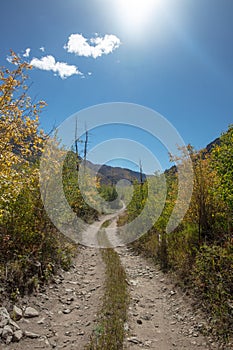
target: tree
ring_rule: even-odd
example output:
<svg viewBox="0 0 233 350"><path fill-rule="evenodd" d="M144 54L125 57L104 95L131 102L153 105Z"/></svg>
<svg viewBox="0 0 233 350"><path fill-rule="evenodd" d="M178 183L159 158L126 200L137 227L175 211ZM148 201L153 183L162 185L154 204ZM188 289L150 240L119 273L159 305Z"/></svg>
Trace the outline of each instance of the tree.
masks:
<svg viewBox="0 0 233 350"><path fill-rule="evenodd" d="M215 191L218 184L218 176L216 171L212 165L213 161L213 157L212 154L207 154L205 149L199 151L195 151L192 146L188 145L187 149L184 150L180 149L184 153L179 158L173 159L180 162L181 166L185 168L185 164L187 157L187 151L192 160L193 170L193 189L191 201L187 212L184 219L183 223L187 223L197 225L198 229L198 235L199 243L203 240L214 240L215 236L214 234L217 222L219 209L223 204L219 201L218 201L215 195ZM186 172L183 181L184 193L186 189L186 184L191 181L189 172ZM182 202L181 204L180 203L182 209Z"/></svg>
<svg viewBox="0 0 233 350"><path fill-rule="evenodd" d="M220 181L220 185L216 192L217 196L221 198L226 204L227 208L228 232L232 232L233 214L233 125L230 125L227 132L223 133L220 138L220 144L215 147L213 151L214 161L214 167L219 175Z"/></svg>
<svg viewBox="0 0 233 350"><path fill-rule="evenodd" d="M13 51L11 53L11 61L16 67L13 71L3 68L0 71L0 132L1 136L0 141L0 193L0 215L9 208L10 203L16 199L22 189L23 186L31 182L31 178L36 171L32 166L29 172L29 163L33 161L35 154L39 154L42 150L43 134L38 132L38 117L40 109L46 104L42 101L33 104L27 93L28 87L25 82L27 78L26 71L32 69L29 64L21 61Z"/></svg>
<svg viewBox="0 0 233 350"><path fill-rule="evenodd" d="M191 222L197 223L198 226L199 242L204 239L213 240L215 239L216 228L218 216L218 213L222 204L215 196L215 191L219 180L216 171L212 166L213 158L211 154L205 154L205 150L192 153L194 172L194 181L193 194L189 210L187 215L191 220Z"/></svg>
<svg viewBox="0 0 233 350"><path fill-rule="evenodd" d="M0 190L0 284L15 297L20 293L30 292L41 282L47 279L55 270L56 266L69 267L72 247L58 232L48 218L42 203L39 182L39 156L43 153L46 136L39 128L39 115L41 108L46 104L42 101L33 102L28 94L27 71L32 68L29 64L21 61L14 52L11 52L11 61L14 66L13 70L0 67Z"/></svg>

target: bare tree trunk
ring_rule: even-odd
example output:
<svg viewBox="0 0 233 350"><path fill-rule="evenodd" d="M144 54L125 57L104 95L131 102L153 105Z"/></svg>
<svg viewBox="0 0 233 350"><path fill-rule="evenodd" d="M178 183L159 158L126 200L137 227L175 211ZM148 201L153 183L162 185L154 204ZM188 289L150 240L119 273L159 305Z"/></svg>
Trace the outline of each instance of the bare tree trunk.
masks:
<svg viewBox="0 0 233 350"><path fill-rule="evenodd" d="M78 145L77 130L77 118L76 116L75 125L75 152L77 161L76 168L78 172L79 170L79 165L78 150Z"/></svg>
<svg viewBox="0 0 233 350"><path fill-rule="evenodd" d="M88 139L89 135L88 134L88 130L86 130L85 137L84 152L84 173L86 169L86 159L87 153Z"/></svg>

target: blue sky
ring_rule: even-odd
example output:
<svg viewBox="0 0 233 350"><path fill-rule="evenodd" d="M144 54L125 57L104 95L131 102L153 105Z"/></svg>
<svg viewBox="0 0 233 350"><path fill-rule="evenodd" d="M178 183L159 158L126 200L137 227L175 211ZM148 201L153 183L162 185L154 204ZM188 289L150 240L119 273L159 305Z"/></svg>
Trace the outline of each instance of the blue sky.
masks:
<svg viewBox="0 0 233 350"><path fill-rule="evenodd" d="M6 60L10 48L22 56L26 54L25 60L33 63L35 67L29 76L33 83L30 92L33 97L45 100L48 104L41 117L41 124L45 131L50 131L54 124L58 125L69 116L83 109L97 104L113 102L127 102L139 104L154 109L166 118L178 131L186 143L191 143L197 149L201 148L218 136L233 122L233 0L65 0L43 0L39 1L19 0L10 0L1 2L1 32L0 65L11 65ZM127 137L127 129L117 128L108 127L91 134L90 145L94 145L110 137ZM165 151L151 141L147 134L135 131L135 140L142 143L152 150L161 161L162 167L169 166Z"/></svg>

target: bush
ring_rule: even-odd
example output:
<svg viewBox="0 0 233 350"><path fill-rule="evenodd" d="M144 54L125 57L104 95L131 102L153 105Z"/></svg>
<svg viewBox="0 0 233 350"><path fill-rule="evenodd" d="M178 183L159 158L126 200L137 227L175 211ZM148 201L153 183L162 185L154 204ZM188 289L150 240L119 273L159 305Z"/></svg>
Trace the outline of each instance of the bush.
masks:
<svg viewBox="0 0 233 350"><path fill-rule="evenodd" d="M196 292L200 297L203 302L204 308L211 314L213 325L214 323L218 334L227 337L233 333L233 298L232 300L233 292L233 247L232 243L228 243L223 246L210 246L204 245L197 254L193 271L193 284Z"/></svg>
<svg viewBox="0 0 233 350"><path fill-rule="evenodd" d="M2 293L5 289L14 298L21 294L31 291L46 280L59 267L68 266L72 252L71 246L65 239L61 244L61 238L57 231L47 217L41 201L39 186L39 170L38 159L43 151L43 146L46 138L43 131L39 130L39 112L45 104L42 100L35 104L28 95L27 77L24 73L32 68L28 63L22 62L12 51L11 58L15 67L13 71L0 67L0 131L1 135L0 142L0 260L0 280Z"/></svg>

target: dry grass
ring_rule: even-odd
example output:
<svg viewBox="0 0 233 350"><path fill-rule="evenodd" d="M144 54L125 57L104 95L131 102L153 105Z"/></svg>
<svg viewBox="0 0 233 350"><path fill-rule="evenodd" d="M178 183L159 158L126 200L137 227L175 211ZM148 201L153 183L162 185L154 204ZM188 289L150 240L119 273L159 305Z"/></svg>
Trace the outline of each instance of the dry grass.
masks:
<svg viewBox="0 0 233 350"><path fill-rule="evenodd" d="M90 343L85 349L88 350L119 350L123 348L124 332L124 323L126 322L129 297L126 278L126 274L119 257L113 248L105 248L101 250L102 257L106 265L106 271L105 290L102 309L99 316L99 322L92 335ZM103 239L105 229L101 228L100 233ZM107 223L102 225L102 227L106 227Z"/></svg>

